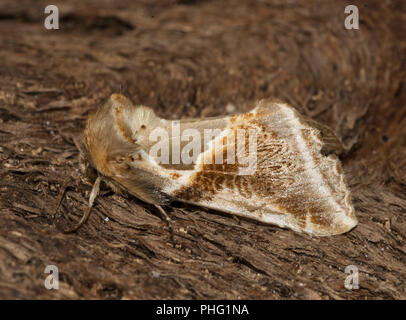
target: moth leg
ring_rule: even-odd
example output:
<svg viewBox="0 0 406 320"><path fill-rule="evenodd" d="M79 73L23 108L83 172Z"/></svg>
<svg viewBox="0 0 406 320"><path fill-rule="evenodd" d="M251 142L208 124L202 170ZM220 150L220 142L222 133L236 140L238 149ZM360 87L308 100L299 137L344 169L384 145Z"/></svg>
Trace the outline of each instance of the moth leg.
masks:
<svg viewBox="0 0 406 320"><path fill-rule="evenodd" d="M76 231L77 230L85 223L89 216L93 205L95 200L98 195L100 190L100 186L101 178L98 176L93 186L89 199L89 203L88 207L82 217L80 221L74 226L70 228L63 231L65 233L71 233Z"/></svg>
<svg viewBox="0 0 406 320"><path fill-rule="evenodd" d="M241 224L241 220L237 217L238 216L232 215L233 221L234 219L239 226Z"/></svg>
<svg viewBox="0 0 406 320"><path fill-rule="evenodd" d="M154 205L160 212L163 218L167 220L165 221L171 222L172 220L170 218L161 206L157 205Z"/></svg>
<svg viewBox="0 0 406 320"><path fill-rule="evenodd" d="M155 205L157 204L153 205L158 209L162 216L166 221L171 232L173 231L171 225L172 221L168 215L163 208L159 205Z"/></svg>

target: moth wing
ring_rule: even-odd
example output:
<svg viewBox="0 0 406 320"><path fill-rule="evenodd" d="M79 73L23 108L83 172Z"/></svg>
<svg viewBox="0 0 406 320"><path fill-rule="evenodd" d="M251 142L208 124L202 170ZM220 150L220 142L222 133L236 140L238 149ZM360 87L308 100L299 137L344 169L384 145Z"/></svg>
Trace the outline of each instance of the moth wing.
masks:
<svg viewBox="0 0 406 320"><path fill-rule="evenodd" d="M194 164L185 165L181 162L174 162L173 150L175 141L179 142L179 150L189 142L181 138L181 133L189 129L197 130L198 140L203 142L199 148L199 155L205 148L204 129L211 129L216 130L216 134L220 134L227 123L227 118L217 117L202 119L190 119L182 121L170 121L157 117L151 108L143 106L133 106L129 100L120 95L112 95L111 99L99 110L98 121L91 122L98 133L106 128L106 121L109 126L108 130L111 134L106 141L115 141L107 144L107 152L103 152L103 163L108 163L102 167L98 166L98 170L103 173L110 186L116 191L125 191L148 203L157 205L169 203L171 196L162 190L178 187L180 182L176 181L175 177L186 176L192 172ZM158 159L153 149L158 143L168 148L164 148L168 153L168 162ZM101 143L90 144L97 147ZM95 126L102 127L96 129ZM93 152L97 154L102 152Z"/></svg>
<svg viewBox="0 0 406 320"><path fill-rule="evenodd" d="M263 100L252 112L232 117L186 121L180 122L180 131L172 126L177 122L160 119L148 107L135 107L121 96L113 95L110 101L88 120L86 144L94 167L117 190L125 190L144 201L154 204L166 204L171 198L285 227L315 235L330 235L343 233L354 227L357 223L339 160L333 153L340 149L341 143L330 129L302 116L294 109L282 103ZM155 144L150 139L150 133L160 126L169 133L165 140L171 145L188 129L196 129L203 142L196 163L185 166L181 163L162 163L150 152ZM251 144L245 133L242 139L237 139L239 132L249 132L254 129L256 136L255 161L250 157L248 163L233 162L224 156L234 145L234 153L244 159ZM204 129L216 129L214 143L204 141ZM223 163L209 162L223 154ZM189 142L181 141L180 149Z"/></svg>
<svg viewBox="0 0 406 320"><path fill-rule="evenodd" d="M341 144L332 131L302 116L293 108L285 104L262 100L255 109L246 114L230 118L228 126L217 140L232 136L231 140L237 136L237 130L255 130L257 143L255 159L248 166L228 162L228 157L222 164L206 163L211 159L215 159L216 155L226 154L230 145L225 143L212 144L212 148L202 155L194 173L183 177L183 186L168 191L179 200L285 227L298 231L320 236L325 236L344 233L353 228L357 222L350 200L350 194L345 182L340 163L337 157L331 153ZM247 139L235 139L236 154L242 150L248 151Z"/></svg>

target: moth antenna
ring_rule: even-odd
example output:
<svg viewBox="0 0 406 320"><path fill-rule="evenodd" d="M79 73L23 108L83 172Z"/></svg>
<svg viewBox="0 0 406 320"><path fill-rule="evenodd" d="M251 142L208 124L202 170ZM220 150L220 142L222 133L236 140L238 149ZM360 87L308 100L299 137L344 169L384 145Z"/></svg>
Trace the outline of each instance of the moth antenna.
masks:
<svg viewBox="0 0 406 320"><path fill-rule="evenodd" d="M89 203L88 207L82 217L80 221L74 226L68 229L63 231L65 233L71 233L76 231L77 230L85 223L89 216L93 205L95 200L99 193L100 189L100 184L101 180L100 176L98 176L92 188L91 195L90 193L89 199Z"/></svg>
<svg viewBox="0 0 406 320"><path fill-rule="evenodd" d="M70 181L71 183L71 179L70 177L66 179L65 179L61 187L56 204L56 206L52 215L52 218L56 218L55 217L58 211L65 193L69 186Z"/></svg>

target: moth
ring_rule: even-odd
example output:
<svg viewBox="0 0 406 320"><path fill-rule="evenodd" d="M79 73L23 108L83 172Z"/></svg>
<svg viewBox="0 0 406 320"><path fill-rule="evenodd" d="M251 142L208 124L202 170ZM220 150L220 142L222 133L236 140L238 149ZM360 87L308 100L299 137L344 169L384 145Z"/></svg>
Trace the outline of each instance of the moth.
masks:
<svg viewBox="0 0 406 320"><path fill-rule="evenodd" d="M108 101L88 116L86 127L80 140L80 172L93 185L88 208L81 220L71 231L75 230L84 223L98 193L101 180L118 193L127 193L155 206L167 218L164 208L175 200L271 224L316 236L330 236L344 233L358 225L341 165L337 155L344 150L342 144L330 128L302 115L292 107L280 101L262 100L249 112L237 115L200 119L168 120L158 117L151 108L142 105L134 106L128 98L118 94L112 94Z"/></svg>

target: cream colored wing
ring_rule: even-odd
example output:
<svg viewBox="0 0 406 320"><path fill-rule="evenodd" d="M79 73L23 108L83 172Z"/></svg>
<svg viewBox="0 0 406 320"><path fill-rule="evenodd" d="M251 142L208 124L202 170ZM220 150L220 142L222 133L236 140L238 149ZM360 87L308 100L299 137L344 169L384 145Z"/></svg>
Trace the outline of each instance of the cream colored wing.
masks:
<svg viewBox="0 0 406 320"><path fill-rule="evenodd" d="M219 164L207 164L209 158L214 159L216 154L226 154L229 144L213 144L211 149L200 157L194 173L180 176L182 187L169 187L163 190L182 201L250 218L318 236L325 236L345 233L358 224L350 200L350 194L345 182L340 163L336 156L328 153L338 149L340 142L329 130L311 120L304 118L294 109L284 104L266 101L262 101L252 112L230 118L230 123L218 140L230 135L236 136L236 130L255 130L257 141L255 161L251 163L251 171L244 165L227 163ZM240 149L246 151L250 148L246 145ZM247 140L240 142L235 143L246 144Z"/></svg>
<svg viewBox="0 0 406 320"><path fill-rule="evenodd" d="M250 218L318 236L324 236L344 233L354 227L357 222L339 161L333 153L341 149L341 143L330 129L302 116L294 109L280 102L261 101L253 111L239 116L198 120L176 121L165 120L156 116L152 109L143 106L135 107L124 96L112 95L111 99L94 114L89 116L85 133L86 154L92 166L115 188L125 190L145 201L157 205L166 203L173 198L186 202ZM186 132L193 133L200 143L196 149L190 148L196 145L183 137ZM184 149L195 151L192 163L183 163ZM214 139L204 139L208 129ZM159 144L163 147L158 153L156 149Z"/></svg>

